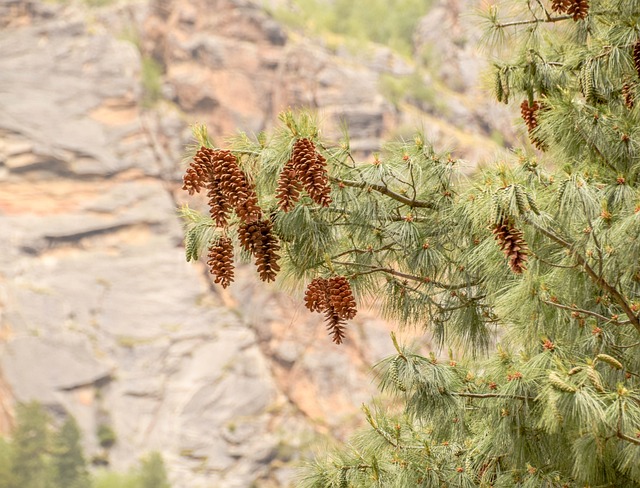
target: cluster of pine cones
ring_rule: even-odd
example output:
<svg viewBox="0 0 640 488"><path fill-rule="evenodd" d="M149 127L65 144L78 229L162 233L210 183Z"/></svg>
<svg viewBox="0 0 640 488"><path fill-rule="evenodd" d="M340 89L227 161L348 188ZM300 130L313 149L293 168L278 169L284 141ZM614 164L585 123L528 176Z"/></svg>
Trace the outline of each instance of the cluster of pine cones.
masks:
<svg viewBox="0 0 640 488"><path fill-rule="evenodd" d="M234 211L240 220L239 235L242 246L254 256L260 278L264 281L274 281L279 268L277 262L279 258L277 252L280 248L277 240L273 234L270 220L264 218L258 203L257 195L253 186L238 165L237 158L229 151L200 147L183 178L183 189L192 194L206 188L209 201L210 213L217 226L226 230L230 213ZM215 283L220 283L225 289L234 280L233 249L233 242L225 235L209 248L208 257L208 264L215 279Z"/></svg>
<svg viewBox="0 0 640 488"><path fill-rule="evenodd" d="M274 281L280 268L278 264L280 247L272 229L271 220L264 218L255 189L239 166L237 159L230 151L201 147L195 155L183 178L183 189L192 194L206 189L211 216L217 226L226 230L231 212L235 212L240 221L237 232L241 247L254 256L260 278L264 281ZM313 142L305 137L296 141L292 149L291 157L280 173L276 195L280 209L287 213L296 205L304 189L314 203L326 207L331 203L330 188L325 159L317 150ZM326 279L317 277L308 286L305 296L305 305L312 311L324 313L333 342L341 344L345 335L345 322L356 315L356 304L348 281L343 275ZM225 288L234 281L234 241L225 234L209 247L207 263L215 281Z"/></svg>
<svg viewBox="0 0 640 488"><path fill-rule="evenodd" d="M492 231L498 244L508 260L508 264L513 273L520 274L526 269L526 263L528 259L528 246L523 236L523 232L515 227L509 220L503 220L493 226Z"/></svg>
<svg viewBox="0 0 640 488"><path fill-rule="evenodd" d="M586 18L589 11L589 0L552 0L552 10L559 14L566 14L572 16L573 20L576 21Z"/></svg>
<svg viewBox="0 0 640 488"><path fill-rule="evenodd" d="M355 317L357 312L356 305L349 282L345 276L336 276L328 279L322 278L315 278L308 286L305 295L305 305L310 311L324 313L328 330L334 343L341 344L345 335L345 322Z"/></svg>
<svg viewBox="0 0 640 488"><path fill-rule="evenodd" d="M330 189L326 166L326 159L317 151L313 142L306 138L302 138L297 140L293 147L291 157L280 174L276 195L279 206L285 213L291 210L300 197L301 192L303 188L314 202L325 207L331 204Z"/></svg>
<svg viewBox="0 0 640 488"><path fill-rule="evenodd" d="M521 115L526 124L531 142L535 145L535 147L541 150L546 150L546 145L542 140L532 135L533 131L538 125L538 113L542 106L540 102L534 100L532 104L530 105L528 100L524 100L520 105Z"/></svg>

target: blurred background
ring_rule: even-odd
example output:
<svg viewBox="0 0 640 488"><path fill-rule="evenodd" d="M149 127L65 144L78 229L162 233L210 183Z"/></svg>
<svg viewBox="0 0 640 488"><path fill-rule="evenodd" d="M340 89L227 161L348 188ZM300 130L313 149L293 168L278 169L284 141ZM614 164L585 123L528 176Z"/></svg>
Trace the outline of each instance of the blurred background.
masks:
<svg viewBox="0 0 640 488"><path fill-rule="evenodd" d="M318 111L324 136L337 141L345 123L358 157L367 158L389 139L412 138L415 127L423 129L440 149L453 148L455 156L467 159L469 169L501 152L521 136L512 132L513 113L491 100L481 81L485 55L477 49L482 33L473 15L481 0L0 0L0 436L0 488L31 486L25 480L39 472L45 477L64 445L79 444L96 487L158 487L165 470L172 488L293 487L296 463L336 439L343 439L362 422L359 407L376 392L370 366L393 351L388 331L396 327L379 319L374 306L360 311L341 347L329 341L320 316L308 314L300 298L258 281L251 267L240 267L236 283L225 291L213 284L204 263L186 263L177 208L185 202L197 208L202 202L180 190L184 147L191 142L190 123L205 123L217 145L238 130L256 133L273 128L280 110L306 106ZM49 436L25 455L17 438L40 429ZM81 440L65 442L63 427L72 417L80 428ZM21 455L45 466L24 468L15 465ZM428 338L418 338L428 350Z"/></svg>

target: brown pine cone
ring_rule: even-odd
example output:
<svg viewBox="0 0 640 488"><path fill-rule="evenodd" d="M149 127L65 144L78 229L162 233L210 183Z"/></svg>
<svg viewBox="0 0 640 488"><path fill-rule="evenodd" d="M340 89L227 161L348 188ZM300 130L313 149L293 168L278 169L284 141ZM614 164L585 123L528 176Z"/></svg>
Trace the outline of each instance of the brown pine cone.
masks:
<svg viewBox="0 0 640 488"><path fill-rule="evenodd" d="M622 94L624 101L625 105L628 109L632 109L634 106L634 85L630 83L625 83L622 88Z"/></svg>
<svg viewBox="0 0 640 488"><path fill-rule="evenodd" d="M332 341L336 344L341 344L345 336L345 323L344 319L339 316L336 312L329 308L325 313L326 325L327 329L332 337Z"/></svg>
<svg viewBox="0 0 640 488"><path fill-rule="evenodd" d="M277 253L280 247L276 238L271 231L271 222L267 220L260 221L261 227L261 237L260 246L255 248L256 265L261 280L266 282L275 281L277 273L280 271L280 267L277 263L280 257Z"/></svg>
<svg viewBox="0 0 640 488"><path fill-rule="evenodd" d="M571 4L571 0L552 0L552 10L557 13L560 14L566 13Z"/></svg>
<svg viewBox="0 0 640 488"><path fill-rule="evenodd" d="M640 41L637 41L634 46L633 51L633 56L634 66L637 73L640 78Z"/></svg>
<svg viewBox="0 0 640 488"><path fill-rule="evenodd" d="M209 265L211 274L215 276L214 283L220 283L224 289L229 286L234 280L233 247L232 241L227 237L221 237L216 244L209 248L207 265Z"/></svg>
<svg viewBox="0 0 640 488"><path fill-rule="evenodd" d="M299 199L302 188L302 183L298 180L292 159L290 159L285 165L280 173L278 185L276 192L276 198L278 201L279 206L285 213L292 209L295 204Z"/></svg>
<svg viewBox="0 0 640 488"><path fill-rule="evenodd" d="M326 167L326 159L320 154L316 150L314 143L305 137L296 141L293 148L291 158L293 167L299 180L313 201L318 204L324 206L328 206L331 202L329 182Z"/></svg>
<svg viewBox="0 0 640 488"><path fill-rule="evenodd" d="M220 189L220 185L219 178L213 177L207 182L208 191L206 195L210 198L208 202L210 210L210 215L218 227L226 227L227 225L228 214L230 213L231 209L227 199Z"/></svg>
<svg viewBox="0 0 640 488"><path fill-rule="evenodd" d="M305 305L310 311L321 313L326 310L328 304L327 293L328 280L321 278L315 278L307 287L304 300L305 301Z"/></svg>
<svg viewBox="0 0 640 488"><path fill-rule="evenodd" d="M524 100L521 104L521 115L523 120L524 120L529 132L533 131L538 125L537 118L537 114L536 114L540 107L539 103L537 101L533 101L532 105L530 107L528 100Z"/></svg>
<svg viewBox="0 0 640 488"><path fill-rule="evenodd" d="M219 184L221 192L233 208L240 219L245 222L252 222L260 219L262 214L258 203L258 199L253 186L248 181L247 177L237 164L237 159L231 152L222 150L214 152L213 161L213 175L219 179Z"/></svg>
<svg viewBox="0 0 640 488"><path fill-rule="evenodd" d="M256 246L258 245L261 240L261 228L259 222L254 222L248 223L244 222L239 224L238 229L238 234L241 246L249 253L254 254Z"/></svg>
<svg viewBox="0 0 640 488"><path fill-rule="evenodd" d="M546 144L540 139L532 135L533 130L538 126L538 112L542 107L541 103L535 100L530 106L528 100L524 100L521 104L521 115L527 127L531 141L539 150L546 150Z"/></svg>
<svg viewBox="0 0 640 488"><path fill-rule="evenodd" d="M508 264L513 273L520 274L526 269L526 263L528 259L528 246L523 237L523 232L515 227L511 222L505 220L493 226L492 231L499 246L508 259Z"/></svg>
<svg viewBox="0 0 640 488"><path fill-rule="evenodd" d="M567 14L572 16L574 21L578 21L587 17L589 10L589 4L588 0L572 0L571 5L566 9Z"/></svg>
<svg viewBox="0 0 640 488"><path fill-rule="evenodd" d="M212 150L203 146L198 150L193 159L183 178L183 190L187 190L191 196L195 192L199 192L204 187L210 179L213 166L211 159Z"/></svg>
<svg viewBox="0 0 640 488"><path fill-rule="evenodd" d="M355 300L353 296L349 282L344 276L337 276L329 279L327 287L329 298L329 304L341 319L349 320L355 317L357 312Z"/></svg>
<svg viewBox="0 0 640 488"><path fill-rule="evenodd" d="M275 281L277 272L281 269L277 263L279 256L277 252L280 248L276 238L273 234L270 220L262 220L248 223L244 222L239 225L238 232L240 242L244 249L254 255L258 272L262 281Z"/></svg>
<svg viewBox="0 0 640 488"><path fill-rule="evenodd" d="M329 279L319 278L314 279L307 287L305 294L305 305L310 311L324 313L328 329L333 341L337 344L341 344L345 335L345 321L354 318L357 312L356 305L348 280L343 276L337 276Z"/></svg>

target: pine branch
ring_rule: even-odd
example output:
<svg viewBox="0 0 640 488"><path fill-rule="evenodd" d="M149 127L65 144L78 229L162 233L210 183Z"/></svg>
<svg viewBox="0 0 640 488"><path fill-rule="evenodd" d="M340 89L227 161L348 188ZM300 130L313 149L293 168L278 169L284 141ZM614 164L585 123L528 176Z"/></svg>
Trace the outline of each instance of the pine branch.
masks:
<svg viewBox="0 0 640 488"><path fill-rule="evenodd" d="M352 180L345 180L334 177L330 177L330 181L350 187L363 189L370 188L375 191L413 208L427 208L432 209L436 206L431 202L412 199L404 196L391 190L385 185L381 185L373 183L350 181Z"/></svg>
<svg viewBox="0 0 640 488"><path fill-rule="evenodd" d="M394 440L390 433L380 427L373 417L370 410L367 406L363 404L361 409L364 411L366 418L368 422L375 431L392 446L396 449L410 449L423 450L425 446L417 445L403 445L398 442Z"/></svg>
<svg viewBox="0 0 640 488"><path fill-rule="evenodd" d="M618 349L624 349L631 348L635 347L640 346L640 341L629 345L624 345L613 344L612 342L612 346Z"/></svg>
<svg viewBox="0 0 640 488"><path fill-rule="evenodd" d="M618 399L618 419L616 433L617 437L628 442L638 445L640 445L640 438L634 438L627 435L622 432L622 428L623 410L622 402Z"/></svg>
<svg viewBox="0 0 640 488"><path fill-rule="evenodd" d="M607 323L611 323L617 325L625 325L631 323L629 320L621 322L607 317L592 311L564 305L550 301L546 300L540 300L545 304L556 307L561 309L579 313L586 315L592 316L600 319Z"/></svg>
<svg viewBox="0 0 640 488"><path fill-rule="evenodd" d="M544 5L542 4L541 0L536 0L536 1L540 7L544 12L547 19L548 20L552 19L551 15Z"/></svg>
<svg viewBox="0 0 640 488"><path fill-rule="evenodd" d="M544 19L539 18L517 21L504 22L502 23L497 21L494 25L495 27L500 28L515 26L536 24L545 23L553 23L570 19L572 19L572 15L562 15L564 16L551 17Z"/></svg>
<svg viewBox="0 0 640 488"><path fill-rule="evenodd" d="M341 262L335 261L333 263L348 266L357 266L369 268L367 272L356 273L361 275L381 272L416 282L433 284L435 287L452 291L479 285L482 281L472 281L468 283L450 285L440 282L434 281L427 277L421 277L400 272L393 269L364 264L365 263Z"/></svg>
<svg viewBox="0 0 640 488"><path fill-rule="evenodd" d="M640 439L631 437L621 432L617 432L617 437L621 439L636 445L640 445Z"/></svg>
<svg viewBox="0 0 640 488"><path fill-rule="evenodd" d="M453 396L465 397L474 398L484 399L489 398L493 398L516 399L526 401L535 401L535 397L530 397L519 395L509 395L494 393L488 393L480 394L460 392L451 392L450 394Z"/></svg>
<svg viewBox="0 0 640 488"><path fill-rule="evenodd" d="M384 246L377 249L370 249L372 250L365 249L353 248L342 252L336 255L330 257L332 261L343 256L350 254L355 254L376 253L382 251L388 250L393 248L393 244L388 244Z"/></svg>
<svg viewBox="0 0 640 488"><path fill-rule="evenodd" d="M572 265L571 266L567 265L562 265L550 262L551 261L546 260L533 251L530 251L532 256L539 260L541 262L549 266L562 269L574 269L578 267L580 265L576 264Z"/></svg>
<svg viewBox="0 0 640 488"><path fill-rule="evenodd" d="M585 270L593 282L603 290L607 292L622 309L626 314L630 322L640 335L640 319L634 313L630 306L619 291L607 282L603 277L598 275L588 264L583 256L576 252L573 245L559 236L528 219L528 222L541 233L556 243L569 250L578 262Z"/></svg>

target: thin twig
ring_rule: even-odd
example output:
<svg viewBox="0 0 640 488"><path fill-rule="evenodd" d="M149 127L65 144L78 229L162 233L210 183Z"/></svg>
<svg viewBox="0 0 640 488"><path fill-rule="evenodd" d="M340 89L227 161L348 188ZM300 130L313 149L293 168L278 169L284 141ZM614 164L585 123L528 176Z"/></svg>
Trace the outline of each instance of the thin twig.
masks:
<svg viewBox="0 0 640 488"><path fill-rule="evenodd" d="M608 323L611 323L617 325L625 325L631 322L629 321L620 322L611 318L602 315L595 312L574 307L564 305L547 300L541 300L543 303L562 309L583 314L592 316L600 319Z"/></svg>
<svg viewBox="0 0 640 488"><path fill-rule="evenodd" d="M509 395L494 393L486 393L482 394L472 393L456 392L452 392L451 395L454 396L474 398L484 399L489 398L500 398L509 399L528 400L535 401L533 397L529 397L520 395Z"/></svg>
<svg viewBox="0 0 640 488"><path fill-rule="evenodd" d="M617 437L628 442L635 444L640 445L640 438L635 438L628 436L622 432L623 408L621 398L618 401L618 408L619 412L618 415L618 419L616 433Z"/></svg>
<svg viewBox="0 0 640 488"><path fill-rule="evenodd" d="M572 19L572 15L562 15L564 16L553 17L545 19L539 19L539 18L527 20L504 22L503 23L497 22L494 25L499 28L514 26L523 25L528 25L540 23L552 23Z"/></svg>
<svg viewBox="0 0 640 488"><path fill-rule="evenodd" d="M547 19L549 20L552 18L550 13L549 12L542 3L541 0L536 0L536 1L541 8L545 13Z"/></svg>
<svg viewBox="0 0 640 488"><path fill-rule="evenodd" d="M638 445L640 445L640 439L631 437L620 432L617 432L617 437L628 442Z"/></svg>
<svg viewBox="0 0 640 488"><path fill-rule="evenodd" d="M421 277L401 272L390 268L386 268L360 263L334 261L335 264L350 266L359 266L367 268L370 270L368 274L377 272L381 272L409 280L424 283L432 284L437 287L448 290L457 290L474 286L476 286L481 283L478 281L474 281L467 283L451 285L431 280L427 277Z"/></svg>
<svg viewBox="0 0 640 488"><path fill-rule="evenodd" d="M618 349L624 349L631 348L635 347L640 346L640 342L638 342L628 345L619 345L612 343L612 346Z"/></svg>
<svg viewBox="0 0 640 488"><path fill-rule="evenodd" d="M543 263L553 267L565 269L573 269L578 267L580 265L576 264L570 266L566 265L561 265L553 263L542 258L536 253L532 251L531 250L531 255L532 255L537 259Z"/></svg>
<svg viewBox="0 0 640 488"><path fill-rule="evenodd" d="M430 202L412 199L404 196L389 189L387 186L373 183L352 181L350 180L345 180L334 177L330 177L330 180L335 183L350 187L365 189L370 188L375 191L391 198L413 208L434 208L434 204Z"/></svg>

